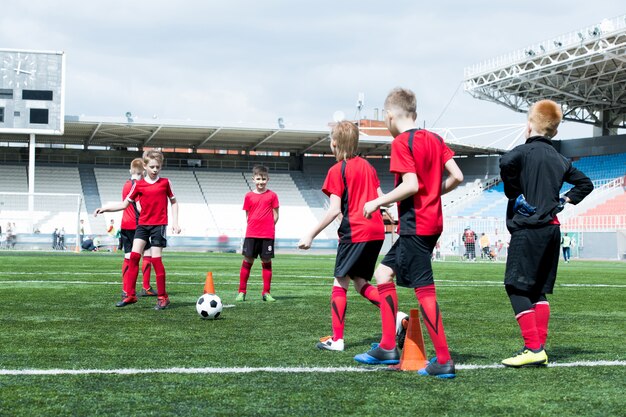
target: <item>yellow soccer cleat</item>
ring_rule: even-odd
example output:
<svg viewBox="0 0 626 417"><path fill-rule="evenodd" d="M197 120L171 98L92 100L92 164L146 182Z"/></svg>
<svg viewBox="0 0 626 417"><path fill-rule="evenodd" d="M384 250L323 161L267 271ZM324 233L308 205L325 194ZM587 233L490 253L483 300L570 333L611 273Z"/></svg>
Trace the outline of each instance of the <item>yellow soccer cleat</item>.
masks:
<svg viewBox="0 0 626 417"><path fill-rule="evenodd" d="M531 366L548 366L548 357L543 347L539 352L535 352L525 347L514 356L506 359L501 362L504 366L517 368Z"/></svg>

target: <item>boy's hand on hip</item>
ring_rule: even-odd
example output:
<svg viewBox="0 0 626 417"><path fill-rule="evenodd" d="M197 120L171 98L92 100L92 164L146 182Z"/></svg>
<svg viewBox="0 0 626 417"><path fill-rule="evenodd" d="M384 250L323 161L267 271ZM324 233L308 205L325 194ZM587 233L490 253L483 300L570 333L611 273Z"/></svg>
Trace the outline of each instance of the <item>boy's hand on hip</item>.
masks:
<svg viewBox="0 0 626 417"><path fill-rule="evenodd" d="M525 198L523 194L520 194L516 199L514 203L513 209L516 213L526 217L529 217L536 213L536 208L528 203Z"/></svg>
<svg viewBox="0 0 626 417"><path fill-rule="evenodd" d="M366 203L365 204L363 210L363 214L365 218L370 219L373 213L377 211L380 207L376 202L376 200L373 200Z"/></svg>

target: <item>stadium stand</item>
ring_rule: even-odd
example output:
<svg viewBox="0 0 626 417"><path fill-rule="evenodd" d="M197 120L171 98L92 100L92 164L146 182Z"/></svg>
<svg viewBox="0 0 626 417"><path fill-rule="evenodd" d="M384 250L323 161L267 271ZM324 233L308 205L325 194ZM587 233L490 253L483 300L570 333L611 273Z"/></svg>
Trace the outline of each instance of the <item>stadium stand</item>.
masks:
<svg viewBox="0 0 626 417"><path fill-rule="evenodd" d="M593 193L584 200L579 207L568 207L561 217L565 219L575 215L579 215L599 204L603 204L605 200L610 199L623 192L619 187L612 183L615 179L626 175L626 154L616 154L614 155L607 155L584 157L574 161L573 165L582 171L591 178L596 188ZM462 199L460 204L451 206L446 212L447 215L472 218L489 217L501 217L505 211L507 202L502 183L498 183L494 186L485 190L473 198L471 193L466 192ZM562 194L570 189L572 185L564 184ZM468 186L465 182L454 192L458 192ZM445 202L446 196L442 196Z"/></svg>
<svg viewBox="0 0 626 417"><path fill-rule="evenodd" d="M17 192L28 192L27 171L25 166L21 165L0 165L0 192L16 193Z"/></svg>
<svg viewBox="0 0 626 417"><path fill-rule="evenodd" d="M36 201L35 210L44 214L41 218L33 222L33 228L43 233L52 232L55 228L59 228L63 227L68 233L74 233L77 226L77 216L78 210L83 213L87 212L84 201L81 197L80 207L77 206L77 199L62 196L56 197L52 196L42 201L39 205ZM73 194L82 195L83 194L79 172L77 167L54 166L37 166L35 170L35 193Z"/></svg>

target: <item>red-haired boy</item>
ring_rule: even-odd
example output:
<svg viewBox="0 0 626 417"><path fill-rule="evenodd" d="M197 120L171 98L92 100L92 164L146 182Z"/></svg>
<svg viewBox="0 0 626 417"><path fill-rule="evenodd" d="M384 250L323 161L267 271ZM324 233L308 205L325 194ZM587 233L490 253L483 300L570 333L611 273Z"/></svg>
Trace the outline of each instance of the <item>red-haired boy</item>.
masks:
<svg viewBox="0 0 626 417"><path fill-rule="evenodd" d="M503 181L505 194L509 199L506 215L507 228L511 234L505 274L505 287L522 334L525 346L514 356L503 360L502 364L510 367L545 366L549 363L544 347L547 338L550 307L545 295L553 292L558 265L560 241L560 225L557 215L566 203L577 204L594 189L591 180L572 165L570 161L556 151L551 139L557 134L557 129L562 119L562 112L558 104L550 100L541 100L530 107L526 129L526 142L502 156L500 163L501 177ZM562 198L559 193L564 182L575 185Z"/></svg>
<svg viewBox="0 0 626 417"><path fill-rule="evenodd" d="M125 253L122 271L123 277L128 268L132 246L140 215L140 203L137 201L130 204L123 212L121 224L120 236L121 246ZM139 296L158 296L150 284L151 260L150 242L147 242L144 249L142 265L143 285ZM130 193L136 182L143 179L145 170L143 159L136 158L131 161L130 168L130 179L125 182L122 192L122 200L125 200Z"/></svg>

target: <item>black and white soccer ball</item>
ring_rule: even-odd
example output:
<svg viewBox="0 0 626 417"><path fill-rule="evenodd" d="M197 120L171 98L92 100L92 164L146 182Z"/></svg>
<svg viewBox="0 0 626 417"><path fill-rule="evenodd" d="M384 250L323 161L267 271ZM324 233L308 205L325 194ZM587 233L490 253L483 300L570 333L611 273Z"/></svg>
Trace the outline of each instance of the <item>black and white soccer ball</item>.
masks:
<svg viewBox="0 0 626 417"><path fill-rule="evenodd" d="M199 315L204 319L217 319L220 315L222 311L223 307L222 301L217 295L213 294L203 294L197 301L196 305L196 309Z"/></svg>

